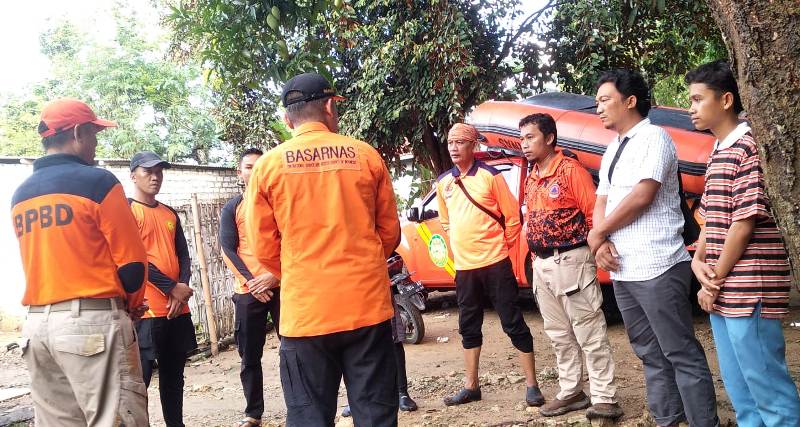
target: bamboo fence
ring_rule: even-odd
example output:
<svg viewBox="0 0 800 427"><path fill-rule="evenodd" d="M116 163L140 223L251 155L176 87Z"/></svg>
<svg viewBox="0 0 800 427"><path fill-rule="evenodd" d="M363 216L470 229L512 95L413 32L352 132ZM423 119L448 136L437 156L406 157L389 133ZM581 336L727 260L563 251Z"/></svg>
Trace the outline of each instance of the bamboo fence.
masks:
<svg viewBox="0 0 800 427"><path fill-rule="evenodd" d="M209 201L197 201L193 194L193 202L176 208L187 240L192 260L192 276L190 284L195 293L189 303L200 347L210 346L215 355L218 342L233 336L234 330L234 306L232 300L235 279L224 263L218 239L219 215L228 198ZM205 260L205 268L198 256L198 239L202 244L202 252ZM199 223L199 239L192 205L197 206ZM205 296L204 281L207 282L208 306ZM202 275L207 275L207 279L203 280ZM209 323L210 317L213 323Z"/></svg>

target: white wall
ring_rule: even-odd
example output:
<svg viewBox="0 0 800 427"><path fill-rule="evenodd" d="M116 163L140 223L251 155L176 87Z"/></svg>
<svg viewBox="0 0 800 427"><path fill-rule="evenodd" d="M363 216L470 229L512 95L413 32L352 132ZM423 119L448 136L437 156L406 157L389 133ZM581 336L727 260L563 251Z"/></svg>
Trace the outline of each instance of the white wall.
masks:
<svg viewBox="0 0 800 427"><path fill-rule="evenodd" d="M27 310L21 304L25 285L24 274L22 270L17 240L14 234L10 214L12 196L17 187L32 173L32 165L20 163L18 159L0 158L0 269L3 279L0 283L0 330L17 329ZM165 178L161 193L158 197L160 201L175 207L190 203L191 193L197 193L200 200L210 200L225 196L231 196L239 191L235 171L231 168L178 165L165 171ZM127 161L99 161L100 165L115 174L123 185L126 194L132 195L133 185L130 179Z"/></svg>
<svg viewBox="0 0 800 427"><path fill-rule="evenodd" d="M24 275L22 270L17 241L13 228L10 214L11 206L10 202L14 191L30 174L30 166L19 165L14 167L0 163L0 269L3 273L3 279L0 283L0 330L13 328L21 317L25 315L25 310L20 303L24 290Z"/></svg>

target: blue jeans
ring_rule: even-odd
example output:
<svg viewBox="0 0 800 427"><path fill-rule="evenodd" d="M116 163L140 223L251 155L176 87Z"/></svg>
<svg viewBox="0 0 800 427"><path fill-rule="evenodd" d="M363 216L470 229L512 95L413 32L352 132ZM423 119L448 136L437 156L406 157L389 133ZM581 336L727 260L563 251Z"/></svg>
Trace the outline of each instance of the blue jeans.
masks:
<svg viewBox="0 0 800 427"><path fill-rule="evenodd" d="M742 427L778 426L783 427L800 427L800 399L797 388L789 374L785 358L785 342L780 320L760 318L760 304L750 317L727 318L716 314L710 315L710 319L722 377L727 393L731 400L736 413L737 424Z"/></svg>

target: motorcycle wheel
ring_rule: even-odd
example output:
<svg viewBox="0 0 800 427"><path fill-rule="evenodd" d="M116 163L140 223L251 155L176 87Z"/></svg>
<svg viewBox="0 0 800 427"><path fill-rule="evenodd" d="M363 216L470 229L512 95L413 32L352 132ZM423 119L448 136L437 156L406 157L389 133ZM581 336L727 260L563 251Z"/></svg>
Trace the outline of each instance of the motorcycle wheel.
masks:
<svg viewBox="0 0 800 427"><path fill-rule="evenodd" d="M399 295L395 295L394 297L400 312L400 316L405 326L405 336L403 340L404 344L418 344L423 340L425 333L425 328L423 319L420 310L409 301Z"/></svg>

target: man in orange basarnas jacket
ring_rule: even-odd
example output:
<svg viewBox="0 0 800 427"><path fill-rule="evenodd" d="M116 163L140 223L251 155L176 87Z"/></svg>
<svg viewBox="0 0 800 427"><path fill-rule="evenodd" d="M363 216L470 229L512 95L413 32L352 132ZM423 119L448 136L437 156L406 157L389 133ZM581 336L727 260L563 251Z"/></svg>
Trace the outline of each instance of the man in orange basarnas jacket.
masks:
<svg viewBox="0 0 800 427"><path fill-rule="evenodd" d="M323 76L307 72L292 78L283 88L282 101L287 110L285 120L293 131L293 137L264 155L256 163L244 198L246 217L247 240L261 264L281 279L280 348L280 374L287 410L287 426L332 426L336 412L338 388L343 375L355 425L397 426L398 396L390 319L393 315L386 259L400 242L400 228L390 174L378 152L366 143L338 134L338 114L336 102L341 99Z"/></svg>

